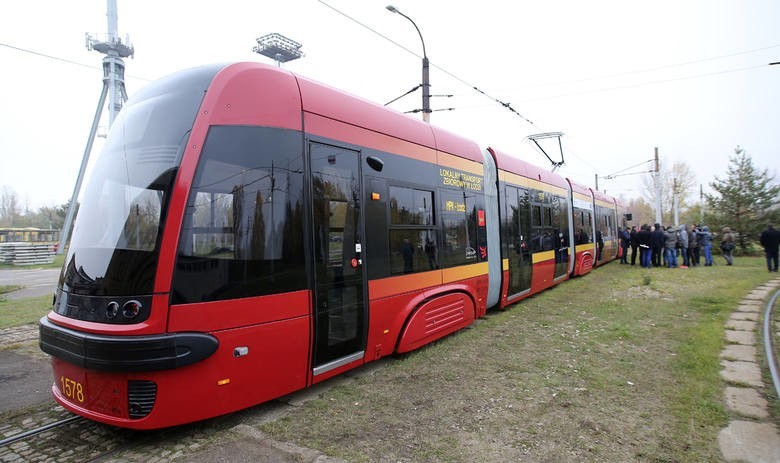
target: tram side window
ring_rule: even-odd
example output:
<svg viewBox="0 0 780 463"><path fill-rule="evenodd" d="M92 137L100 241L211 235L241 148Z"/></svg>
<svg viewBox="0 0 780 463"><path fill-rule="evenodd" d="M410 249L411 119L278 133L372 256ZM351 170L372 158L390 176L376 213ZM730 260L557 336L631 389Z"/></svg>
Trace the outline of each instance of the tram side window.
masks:
<svg viewBox="0 0 780 463"><path fill-rule="evenodd" d="M591 213L584 210L580 210L574 215L575 219L574 230L575 228L575 244L586 244L593 241L594 237L590 236L591 228Z"/></svg>
<svg viewBox="0 0 780 463"><path fill-rule="evenodd" d="M443 225L444 237L441 249L441 256L442 267L449 267L477 262L483 259L483 254L479 248L479 229L478 225L476 195L469 192L465 193L461 192L442 190L442 210L441 214Z"/></svg>
<svg viewBox="0 0 780 463"><path fill-rule="evenodd" d="M436 233L434 226L433 192L406 187L390 186L389 191L390 223L389 229L390 273L394 275L414 273L438 268L438 247Z"/></svg>
<svg viewBox="0 0 780 463"><path fill-rule="evenodd" d="M303 229L303 170L301 133L293 131L258 127L223 126L210 128L196 171L182 228L173 284L172 303L201 302L255 296L302 289L306 287Z"/></svg>

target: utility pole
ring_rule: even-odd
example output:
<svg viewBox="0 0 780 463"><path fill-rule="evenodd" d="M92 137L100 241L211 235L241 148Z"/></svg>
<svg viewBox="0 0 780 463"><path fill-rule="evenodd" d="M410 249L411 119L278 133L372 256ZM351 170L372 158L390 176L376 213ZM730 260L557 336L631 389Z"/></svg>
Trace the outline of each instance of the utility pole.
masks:
<svg viewBox="0 0 780 463"><path fill-rule="evenodd" d="M598 184L598 175L596 172L595 177L595 188L598 192L599 189Z"/></svg>
<svg viewBox="0 0 780 463"><path fill-rule="evenodd" d="M392 5L387 5L386 8L390 12L398 14L412 23L418 34L422 44L423 55L422 62L422 116L424 122L430 122L430 114L432 111L430 107L430 92L429 69L429 62L426 51L424 39L417 24L408 16L403 13Z"/></svg>
<svg viewBox="0 0 780 463"><path fill-rule="evenodd" d="M675 228L679 226L678 201L679 200L678 193L678 188L676 176L673 180L673 206L674 224Z"/></svg>
<svg viewBox="0 0 780 463"><path fill-rule="evenodd" d="M704 200L703 191L703 187L701 183L700 185L700 219L699 223L702 224L703 222L705 205Z"/></svg>
<svg viewBox="0 0 780 463"><path fill-rule="evenodd" d="M656 223L662 223L661 198L661 190L660 167L659 156L658 151L658 147L655 147L654 156L654 169L655 173L654 177L655 185L656 207Z"/></svg>

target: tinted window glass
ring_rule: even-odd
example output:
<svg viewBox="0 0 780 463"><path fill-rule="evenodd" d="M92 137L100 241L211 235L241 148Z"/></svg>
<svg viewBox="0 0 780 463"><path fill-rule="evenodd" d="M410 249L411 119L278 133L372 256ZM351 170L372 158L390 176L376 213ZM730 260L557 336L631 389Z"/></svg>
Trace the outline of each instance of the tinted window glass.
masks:
<svg viewBox="0 0 780 463"><path fill-rule="evenodd" d="M478 249L477 242L478 236L476 214L475 194L458 192L444 191L442 195L443 207L441 216L444 230L444 242L442 248L444 266L452 266L478 262Z"/></svg>
<svg viewBox="0 0 780 463"><path fill-rule="evenodd" d="M172 296L173 303L208 301L262 295L302 289L306 286L303 231L303 182L302 135L296 131L258 127L225 126L210 128L196 172L181 235Z"/></svg>
<svg viewBox="0 0 780 463"><path fill-rule="evenodd" d="M439 268L439 251L436 233L434 227L433 192L410 188L391 186L389 190L390 223L389 238L390 274L406 274Z"/></svg>
<svg viewBox="0 0 780 463"><path fill-rule="evenodd" d="M390 197L391 224L396 225L429 225L433 223L432 214L432 201L433 193L429 191L423 191L414 189L397 187L389 187Z"/></svg>
<svg viewBox="0 0 780 463"><path fill-rule="evenodd" d="M205 67L179 73L151 84L136 94L123 109L113 124L103 149L92 161L92 173L87 177L59 285L64 291L82 295L108 296L152 294L156 272L159 243L171 189L185 144L205 91L218 67Z"/></svg>
<svg viewBox="0 0 780 463"><path fill-rule="evenodd" d="M391 229L389 233L391 274L404 274L432 270L439 268L438 257L438 250L435 229L418 230Z"/></svg>

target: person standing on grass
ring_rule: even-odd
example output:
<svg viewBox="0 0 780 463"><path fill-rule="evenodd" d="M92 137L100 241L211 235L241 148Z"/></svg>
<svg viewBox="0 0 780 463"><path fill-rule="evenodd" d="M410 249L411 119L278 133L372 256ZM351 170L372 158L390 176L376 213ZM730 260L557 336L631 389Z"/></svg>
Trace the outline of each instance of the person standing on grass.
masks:
<svg viewBox="0 0 780 463"><path fill-rule="evenodd" d="M768 270L771 272L778 272L778 252L780 245L780 231L776 230L772 224L768 224L767 230L761 233L760 238L760 244L764 247Z"/></svg>
<svg viewBox="0 0 780 463"><path fill-rule="evenodd" d="M699 232L698 224L694 224L689 232L688 239L689 244L690 264L692 266L698 266L700 263L700 244L698 238L698 230Z"/></svg>
<svg viewBox="0 0 780 463"><path fill-rule="evenodd" d="M628 248L630 241L630 237L629 233L627 229L623 229L621 230L618 226L618 231L620 239L621 253L621 257L620 264L628 264L627 258L627 254Z"/></svg>
<svg viewBox="0 0 780 463"><path fill-rule="evenodd" d="M640 265L644 268L651 268L652 252L650 247L651 239L651 233L649 224L643 224L641 229L638 233L638 239L640 251Z"/></svg>
<svg viewBox="0 0 780 463"><path fill-rule="evenodd" d="M735 247L735 236L730 227L723 227L722 232L720 247L722 252L722 255L726 261L728 266L733 265L733 256L732 254Z"/></svg>
<svg viewBox="0 0 780 463"><path fill-rule="evenodd" d="M664 245L665 249L665 259L667 268L676 268L677 266L676 251L677 253L677 230L673 226L669 226L666 230L665 235L665 241Z"/></svg>
<svg viewBox="0 0 780 463"><path fill-rule="evenodd" d="M711 249L712 245L712 235L710 232L709 227L704 225L698 235L699 241L702 251L704 255L705 262L704 266L713 266L713 261Z"/></svg>
<svg viewBox="0 0 780 463"><path fill-rule="evenodd" d="M688 251L688 230L686 224L682 224L679 229L678 234L678 247L680 251L682 262L681 268L688 268L690 264L689 256Z"/></svg>
<svg viewBox="0 0 780 463"><path fill-rule="evenodd" d="M650 244L652 256L652 267L660 267L663 259L662 257L664 250L665 234L660 224L656 223L651 233L651 240Z"/></svg>
<svg viewBox="0 0 780 463"><path fill-rule="evenodd" d="M631 261L631 266L635 265L639 244L638 236L638 232L636 226L632 226L630 234L630 245L632 250ZM641 266L641 259L640 264Z"/></svg>

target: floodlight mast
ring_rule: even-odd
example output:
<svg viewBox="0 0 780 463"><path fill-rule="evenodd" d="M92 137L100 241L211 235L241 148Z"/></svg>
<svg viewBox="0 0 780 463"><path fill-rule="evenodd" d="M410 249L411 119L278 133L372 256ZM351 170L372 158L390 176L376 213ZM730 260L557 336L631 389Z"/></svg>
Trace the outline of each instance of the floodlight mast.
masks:
<svg viewBox="0 0 780 463"><path fill-rule="evenodd" d="M278 67L287 62L303 57L304 55L301 49L303 45L278 33L272 33L256 38L257 45L253 49L254 52L275 60Z"/></svg>

